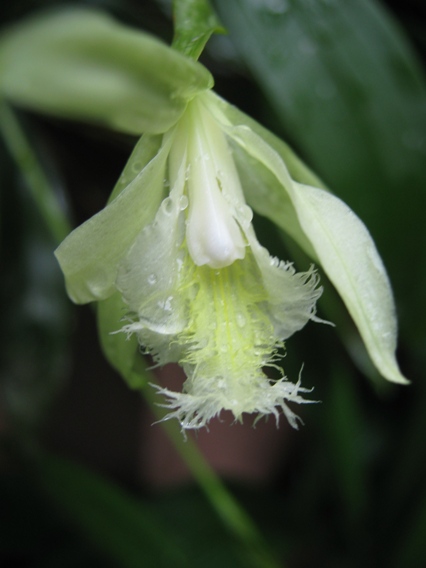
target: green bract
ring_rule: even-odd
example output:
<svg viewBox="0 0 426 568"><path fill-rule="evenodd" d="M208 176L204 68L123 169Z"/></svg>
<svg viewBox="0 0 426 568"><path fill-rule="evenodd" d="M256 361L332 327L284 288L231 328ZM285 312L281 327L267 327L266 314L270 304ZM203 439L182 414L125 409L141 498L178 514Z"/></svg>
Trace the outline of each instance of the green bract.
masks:
<svg viewBox="0 0 426 568"><path fill-rule="evenodd" d="M297 274L292 265L272 258L256 239L249 205L278 224L322 265L344 300L361 333L373 361L384 377L395 382L405 383L395 360L396 328L391 291L383 265L365 226L344 203L327 191L301 183L316 180L283 143L213 93L208 91L193 98L177 123L162 136L144 136L136 146L106 208L73 232L55 252L65 275L69 295L77 304L100 299L118 317L115 330L135 338L160 363L179 362L188 376L181 394L161 388L171 412L167 417L177 417L183 428L200 428L223 409L231 410L237 420L244 412L277 415L280 407L295 428L298 418L286 404L308 402L300 395L306 390L283 377L272 382L264 372L268 366L276 368L283 341L315 317L315 303L321 293L314 270Z"/></svg>
<svg viewBox="0 0 426 568"><path fill-rule="evenodd" d="M119 24L102 12L86 9L67 9L38 16L7 30L0 38L0 93L14 102L43 112L69 118L99 123L114 129L133 134L164 132L176 122L184 110L188 101L199 92L212 87L213 79L205 67L171 49L155 38Z"/></svg>

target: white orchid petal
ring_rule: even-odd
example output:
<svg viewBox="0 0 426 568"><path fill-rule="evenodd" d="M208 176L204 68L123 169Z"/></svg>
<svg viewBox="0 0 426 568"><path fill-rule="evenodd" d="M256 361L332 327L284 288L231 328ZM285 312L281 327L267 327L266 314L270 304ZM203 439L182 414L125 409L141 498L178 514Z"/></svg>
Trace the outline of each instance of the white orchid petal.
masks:
<svg viewBox="0 0 426 568"><path fill-rule="evenodd" d="M231 207L222 191L220 173L226 166L229 160L224 135L202 106L194 102L189 112L188 125L191 134L188 147L189 173L188 183L189 207L187 226L187 243L189 251L196 265L200 266L207 265L213 268L222 268L231 264L236 260L244 258L245 252L245 244ZM219 161L221 167L220 171L217 166Z"/></svg>
<svg viewBox="0 0 426 568"><path fill-rule="evenodd" d="M145 344L158 352L158 341L162 343L161 336L167 336L167 342L172 336L181 333L187 323L187 311L186 300L179 291L179 282L186 254L182 246L185 236L185 223L184 212L185 200L183 194L185 183L185 170L183 162L169 196L162 202L153 222L142 229L129 250L120 263L118 271L116 284L131 312L137 319L136 323L127 326L123 329L128 332L137 331L145 340Z"/></svg>

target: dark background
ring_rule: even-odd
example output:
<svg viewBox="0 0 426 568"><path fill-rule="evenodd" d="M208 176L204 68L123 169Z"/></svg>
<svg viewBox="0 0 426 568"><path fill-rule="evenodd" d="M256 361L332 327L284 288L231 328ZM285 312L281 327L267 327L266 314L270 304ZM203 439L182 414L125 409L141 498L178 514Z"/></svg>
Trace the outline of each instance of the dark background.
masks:
<svg viewBox="0 0 426 568"><path fill-rule="evenodd" d="M193 482L155 491L144 479L142 460L145 445L141 425L147 412L139 393L131 391L105 362L98 345L93 307L72 307L64 294L62 279L51 253L55 245L5 148L0 141L1 355L0 435L0 560L2 566L44 567L69 566L190 566L203 562L205 566L245 566L237 546ZM252 516L283 565L293 567L419 567L426 565L426 511L425 392L423 367L426 357L424 342L424 247L423 224L425 170L412 168L416 194L411 204L409 182L396 179L386 198L399 194L400 210L384 201L379 215L376 201L369 210L370 188L360 187L335 177L313 160L309 148L280 111L268 89L263 88L242 44L231 47L228 40L213 40L201 59L215 77L217 92L293 144L302 157L365 219L379 246L393 282L401 328L398 356L404 372L414 383L405 389L367 380L333 329L311 326L292 340L286 371L295 376L302 361L312 370L307 376L322 404L303 410L305 425L300 432L287 432L283 450L261 482L248 484L237 477L228 481L233 492ZM53 184L74 227L102 209L136 139L94 127L18 111L18 116ZM105 2L73 2L105 9L125 23L149 31L170 43L173 28L165 3L127 1ZM426 4L415 0L383 3L410 41L420 62L424 63L426 51ZM4 27L40 9L63 2L22 1L0 5L0 22ZM257 218L259 233L283 259L289 254L274 228ZM88 495L94 495L92 504L78 516L60 492L47 492L49 484L59 484L70 499L88 503ZM128 494L144 516L146 527L125 505ZM225 25L232 28L225 18L224 1L216 3ZM173 561L160 551L170 548L177 551ZM107 502L104 513L95 512Z"/></svg>

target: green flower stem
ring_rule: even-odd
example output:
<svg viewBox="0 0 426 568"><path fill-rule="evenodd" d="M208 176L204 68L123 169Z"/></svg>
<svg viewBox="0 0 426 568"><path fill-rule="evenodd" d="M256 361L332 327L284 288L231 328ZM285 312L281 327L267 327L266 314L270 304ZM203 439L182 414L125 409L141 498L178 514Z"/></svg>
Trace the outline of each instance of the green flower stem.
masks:
<svg viewBox="0 0 426 568"><path fill-rule="evenodd" d="M184 440L177 421L172 420L160 423L185 462L214 509L230 532L241 542L245 549L248 561L253 568L278 568L278 564L271 554L266 543L250 517L238 503L215 472L208 464L191 438ZM146 388L143 392L155 415L160 421L164 416L164 411L156 403L157 399L154 389Z"/></svg>
<svg viewBox="0 0 426 568"><path fill-rule="evenodd" d="M174 30L174 36L172 44L173 49L195 60L198 59L211 35L215 33L222 34L226 32L218 19L211 6L209 0L173 0Z"/></svg>
<svg viewBox="0 0 426 568"><path fill-rule="evenodd" d="M28 140L12 109L4 101L0 101L0 130L6 146L20 171L49 230L56 243L60 243L71 231L71 227L58 202L53 189Z"/></svg>

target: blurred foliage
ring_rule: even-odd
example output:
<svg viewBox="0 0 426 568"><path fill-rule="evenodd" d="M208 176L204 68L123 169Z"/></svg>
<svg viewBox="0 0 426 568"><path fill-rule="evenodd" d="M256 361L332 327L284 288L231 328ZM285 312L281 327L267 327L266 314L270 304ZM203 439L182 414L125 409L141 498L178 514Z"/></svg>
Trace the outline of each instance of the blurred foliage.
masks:
<svg viewBox="0 0 426 568"><path fill-rule="evenodd" d="M310 325L302 335L293 337L285 363L288 376L296 376L303 360L306 385L315 385L315 397L323 403L306 411L303 431L292 435L285 466L268 487L253 489L232 488L256 522L282 565L293 567L359 567L422 568L426 563L426 445L426 388L422 370L426 363L426 271L423 217L426 206L426 89L423 69L426 57L426 7L416 0L381 3L371 0L343 3L332 0L215 0L214 5L230 36L213 36L201 58L214 75L218 92L293 144L305 161L367 222L389 271L401 324L399 357L403 371L414 382L406 389L363 378L369 370L352 327L331 293L324 299L323 310L337 322L343 345L332 328ZM56 243L40 208L5 144L0 145L1 352L0 428L3 442L0 481L0 560L2 566L46 567L89 566L248 566L249 562L197 489L188 488L154 497L132 486L127 475L127 490L119 489L119 480L109 481L72 461L79 461L79 451L68 452L71 461L33 452L39 445L49 448L55 399L76 361L66 364L70 346L67 335L77 326L75 318L70 320L62 281L51 253ZM75 224L89 217L104 204L134 140L81 125L74 125L20 112L17 118L62 208L62 176L69 191ZM127 24L145 29L171 43L172 27L168 2L99 0L73 3L102 7ZM256 218L258 231L275 255L305 263L302 255L265 221ZM22 0L0 6L0 23L5 26L58 1ZM75 360L86 355L74 352Z"/></svg>
<svg viewBox="0 0 426 568"><path fill-rule="evenodd" d="M2 313L0 326L1 354L0 384L2 397L13 435L29 449L36 444L40 425L46 420L48 408L60 386L67 357L67 344L69 337L69 303L62 289L62 279L59 269L51 259L56 243L53 226L49 226L39 207L42 200L37 200L29 189L26 176L12 166L7 149L0 145L2 187L0 195L0 252L2 271L0 290ZM46 163L53 184L60 190L60 183L53 166ZM26 162L31 164L31 156L26 155Z"/></svg>

